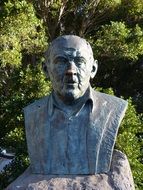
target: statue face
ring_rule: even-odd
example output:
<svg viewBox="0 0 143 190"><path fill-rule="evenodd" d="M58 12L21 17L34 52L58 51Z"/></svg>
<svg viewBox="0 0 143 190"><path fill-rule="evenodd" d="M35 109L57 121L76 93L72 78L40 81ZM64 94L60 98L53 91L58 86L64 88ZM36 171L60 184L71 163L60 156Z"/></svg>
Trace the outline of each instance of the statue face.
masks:
<svg viewBox="0 0 143 190"><path fill-rule="evenodd" d="M69 103L81 97L85 92L89 86L91 84L89 83L91 76L92 78L95 73L96 68L93 58L93 56L91 56L91 51L88 49L86 41L80 40L81 38L77 37L80 39L69 38L66 42L64 41L56 42L53 46L50 52L50 61L47 65L48 69L48 71L55 93L64 101L68 103Z"/></svg>

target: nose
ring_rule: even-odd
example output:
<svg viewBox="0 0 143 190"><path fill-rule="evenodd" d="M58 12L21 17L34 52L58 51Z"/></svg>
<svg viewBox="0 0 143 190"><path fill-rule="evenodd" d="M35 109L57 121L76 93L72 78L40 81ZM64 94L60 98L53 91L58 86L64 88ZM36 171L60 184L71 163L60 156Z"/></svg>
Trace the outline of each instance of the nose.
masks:
<svg viewBox="0 0 143 190"><path fill-rule="evenodd" d="M66 75L76 75L76 67L74 62L72 61L71 60L68 64L66 72Z"/></svg>

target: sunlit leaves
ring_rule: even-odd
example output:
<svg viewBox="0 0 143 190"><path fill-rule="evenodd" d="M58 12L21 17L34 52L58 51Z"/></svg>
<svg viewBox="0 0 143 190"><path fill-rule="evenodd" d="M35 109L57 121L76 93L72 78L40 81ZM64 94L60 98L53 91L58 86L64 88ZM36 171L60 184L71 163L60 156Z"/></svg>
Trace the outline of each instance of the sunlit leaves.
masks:
<svg viewBox="0 0 143 190"><path fill-rule="evenodd" d="M121 6L120 8L122 11L123 17L127 17L125 19L128 21L140 21L138 20L143 19L143 1L141 0L122 0Z"/></svg>
<svg viewBox="0 0 143 190"><path fill-rule="evenodd" d="M102 56L109 57L112 59L121 59L125 58L130 60L134 60L138 59L138 56L143 54L143 31L137 24L135 28L128 28L124 22L111 22L111 24L102 26L101 30L97 33L97 40L94 42L95 46L95 54L98 55Z"/></svg>
<svg viewBox="0 0 143 190"><path fill-rule="evenodd" d="M100 12L103 12L105 10L109 10L110 9L114 10L116 8L121 4L121 0L100 0L99 3Z"/></svg>
<svg viewBox="0 0 143 190"><path fill-rule="evenodd" d="M28 3L24 0L22 1L9 1L5 4L3 8L5 12L5 14L1 20L0 25L1 28L0 33L0 58L2 65L10 64L20 66L22 57L22 53L35 53L43 52L46 46L46 38L43 26L42 25L42 21L39 20L36 16L32 4Z"/></svg>

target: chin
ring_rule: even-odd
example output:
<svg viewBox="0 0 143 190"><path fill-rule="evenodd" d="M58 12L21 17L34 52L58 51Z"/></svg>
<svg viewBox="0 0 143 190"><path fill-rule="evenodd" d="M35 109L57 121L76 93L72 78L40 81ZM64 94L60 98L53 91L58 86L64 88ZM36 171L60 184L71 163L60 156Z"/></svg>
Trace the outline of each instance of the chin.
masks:
<svg viewBox="0 0 143 190"><path fill-rule="evenodd" d="M69 101L73 101L78 99L79 97L80 99L80 94L81 93L77 92L77 88L76 90L71 89L73 90L69 90L64 93L65 100L66 99Z"/></svg>
<svg viewBox="0 0 143 190"><path fill-rule="evenodd" d="M65 98L69 99L73 99L74 101L75 97L76 99L75 92L71 91L69 91L64 94Z"/></svg>

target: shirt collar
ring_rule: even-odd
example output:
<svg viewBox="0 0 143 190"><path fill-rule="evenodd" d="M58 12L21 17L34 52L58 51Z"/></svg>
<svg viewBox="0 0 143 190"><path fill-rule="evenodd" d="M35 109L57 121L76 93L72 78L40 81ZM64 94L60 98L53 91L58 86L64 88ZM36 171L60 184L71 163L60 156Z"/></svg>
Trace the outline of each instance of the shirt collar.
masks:
<svg viewBox="0 0 143 190"><path fill-rule="evenodd" d="M91 110L92 112L96 101L96 100L93 93L94 93L94 91L91 86L87 89L87 98L85 102L85 104L88 103L92 104L91 105ZM48 110L49 116L52 116L54 109L54 107L58 107L58 106L55 101L54 98L53 91L50 95L48 105Z"/></svg>

